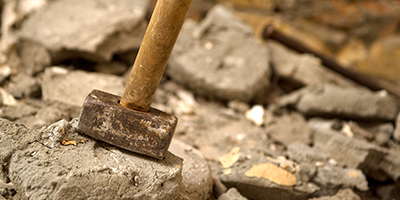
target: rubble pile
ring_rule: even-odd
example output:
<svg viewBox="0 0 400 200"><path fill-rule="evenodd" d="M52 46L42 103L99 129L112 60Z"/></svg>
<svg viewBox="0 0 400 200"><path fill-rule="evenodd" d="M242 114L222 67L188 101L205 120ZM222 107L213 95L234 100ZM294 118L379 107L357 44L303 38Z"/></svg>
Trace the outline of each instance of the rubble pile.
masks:
<svg viewBox="0 0 400 200"><path fill-rule="evenodd" d="M177 116L179 120L175 135L165 159L159 161L118 148L81 134L76 129L80 109L85 98L92 89L98 89L118 95L122 93L147 25L154 1L84 0L74 3L69 0L48 0L32 1L11 0L2 2L2 24L0 46L0 199L241 199L305 200L364 199L400 199L400 127L399 98L384 90L373 91L323 66L319 58L308 54L300 54L275 41L259 39L260 29L271 22L280 30L327 55L334 55L345 66L380 78L395 86L399 69L394 52L397 47L390 42L398 38L398 24L400 4L389 1L372 2L335 0L331 1L278 1L194 0L152 104L156 108Z"/></svg>

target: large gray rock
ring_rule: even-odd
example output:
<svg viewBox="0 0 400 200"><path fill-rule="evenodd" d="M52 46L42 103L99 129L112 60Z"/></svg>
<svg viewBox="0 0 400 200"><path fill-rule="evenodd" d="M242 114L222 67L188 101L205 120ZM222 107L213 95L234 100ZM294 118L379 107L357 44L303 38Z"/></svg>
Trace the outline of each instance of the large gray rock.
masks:
<svg viewBox="0 0 400 200"><path fill-rule="evenodd" d="M191 88L195 93L203 95L215 97L225 100L236 100L249 101L255 98L258 93L263 94L269 85L269 80L271 73L269 63L269 53L267 48L254 36L250 27L236 18L233 12L219 5L212 8L205 19L201 23L197 25L192 21L186 20L171 56L167 73L171 78L178 82Z"/></svg>
<svg viewBox="0 0 400 200"><path fill-rule="evenodd" d="M117 95L122 95L124 87L123 80L122 78L114 75L103 74L99 73L93 73L82 71L77 70L73 71L68 71L65 69L57 67L47 68L44 74L42 84L43 99L47 101L54 102L60 102L71 105L76 106L82 106L84 100L87 96L93 89L98 89L110 93Z"/></svg>
<svg viewBox="0 0 400 200"><path fill-rule="evenodd" d="M238 156L235 162L230 166L226 166L220 174L220 178L223 184L229 188L234 187L245 197L249 199L264 199L273 200L294 199L303 200L310 198L319 188L312 183L303 181L301 177L301 170L297 164L289 160L281 160L265 156L255 152L244 152L240 151L231 156L234 157ZM231 161L232 158L226 159Z"/></svg>
<svg viewBox="0 0 400 200"><path fill-rule="evenodd" d="M312 180L315 183L322 189L317 192L317 196L332 195L336 193L341 189L349 188L358 190L359 191L365 192L369 190L368 183L366 177L361 170L348 168L345 169L337 166L323 165L325 166L318 167L317 174Z"/></svg>
<svg viewBox="0 0 400 200"><path fill-rule="evenodd" d="M182 192L180 198L182 200L205 200L210 198L212 192L213 184L211 173L210 169L206 161L200 151L181 141L177 139L173 139L169 148L169 151L183 159L183 163L182 176L183 176L182 183Z"/></svg>
<svg viewBox="0 0 400 200"><path fill-rule="evenodd" d="M325 154L331 158L334 158L337 162L339 166L345 166L349 168L359 169L363 171L363 173L375 179L382 181L386 180L388 178L386 174L382 172L379 165L383 160L384 157L387 153L387 151L377 146L356 138L350 138L339 132L331 130L321 130L316 132L314 138L314 148L318 151Z"/></svg>
<svg viewBox="0 0 400 200"><path fill-rule="evenodd" d="M136 48L140 45L142 39L145 31L146 25L144 18L146 11L148 1L138 0L133 1L117 0L104 0L100 1L92 0L59 0L52 1L44 8L38 12L33 13L27 20L23 22L19 35L28 41L32 41L41 44L53 54L53 59L58 60L63 60L66 52L77 54L82 57L96 61L101 60L110 60L115 52Z"/></svg>
<svg viewBox="0 0 400 200"><path fill-rule="evenodd" d="M0 135L2 139L0 143L1 152L0 161L2 179L6 176L14 184L17 191L22 199L177 199L181 191L182 173L182 159L168 152L164 160L157 160L129 152L84 136L75 131L77 120L69 122L63 120L37 131L30 131L21 125L0 119Z"/></svg>
<svg viewBox="0 0 400 200"><path fill-rule="evenodd" d="M296 86L307 85L312 85L325 84L329 83L345 87L354 86L356 85L354 83L346 79L342 76L333 71L326 68L321 64L321 60L313 55L307 54L299 54L286 48L283 45L273 41L269 41L268 44L271 54L271 60L275 71L282 79L286 80L291 83L297 83L298 85ZM294 87L297 85L292 85Z"/></svg>
<svg viewBox="0 0 400 200"><path fill-rule="evenodd" d="M394 121L398 113L399 109L398 105L395 99L386 92L385 91L373 92L364 89L348 88L344 88L328 84L324 85L310 86L291 93L280 100L280 105L293 105L302 113L308 116L344 117L345 118L367 120L385 120Z"/></svg>

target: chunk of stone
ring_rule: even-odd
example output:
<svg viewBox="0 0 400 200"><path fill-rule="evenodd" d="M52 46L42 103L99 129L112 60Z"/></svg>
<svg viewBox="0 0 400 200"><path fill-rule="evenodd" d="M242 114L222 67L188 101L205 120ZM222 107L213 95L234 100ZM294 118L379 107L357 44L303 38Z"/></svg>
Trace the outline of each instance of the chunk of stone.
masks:
<svg viewBox="0 0 400 200"><path fill-rule="evenodd" d="M15 74L21 70L22 66L20 57L18 54L17 43L17 39L12 35L3 35L0 39L0 82L2 82L11 75Z"/></svg>
<svg viewBox="0 0 400 200"><path fill-rule="evenodd" d="M346 166L347 168L351 168L358 169L362 170L364 174L378 180L383 181L387 179L387 175L380 170L379 164L387 153L386 151L378 146L372 144L356 138L350 138L338 132L331 130L321 130L316 132L314 138L314 148L318 151L325 154L331 158L333 158L337 161L339 166Z"/></svg>
<svg viewBox="0 0 400 200"><path fill-rule="evenodd" d="M22 24L19 36L25 39L42 45L51 52L54 60L57 61L65 59L66 52L95 61L102 61L111 60L113 53L139 47L144 34L146 26L144 19L148 1L137 0L133 1L115 0L105 0L101 1L89 0L60 0L58 1L52 1L39 12L36 12L29 16Z"/></svg>
<svg viewBox="0 0 400 200"><path fill-rule="evenodd" d="M13 121L21 118L34 115L38 112L38 108L25 104L21 103L13 106L2 106L0 109L0 116L1 118L5 118L9 120L13 120Z"/></svg>
<svg viewBox="0 0 400 200"><path fill-rule="evenodd" d="M309 199L319 188L315 185L308 182L303 182L300 178L300 170L297 164L292 161L290 165L286 164L289 161L283 162L283 160L267 157L254 152L247 152L239 151L234 155L239 155L239 158L230 166L225 167L220 174L220 178L223 184L230 188L234 187L245 197L249 199L266 199L270 200L293 199Z"/></svg>
<svg viewBox="0 0 400 200"><path fill-rule="evenodd" d="M33 115L29 115L24 117L19 118L16 122L24 124L26 126L31 129L36 129L41 128L46 125L51 124L63 119L67 120L71 119L70 118L69 114L66 108L61 108L53 105L51 106L45 106L37 110L37 113Z"/></svg>
<svg viewBox="0 0 400 200"><path fill-rule="evenodd" d="M77 70L73 71L69 71L63 68L58 67L46 68L43 78L42 85L43 99L47 101L54 102L56 101L76 106L82 106L84 101L87 96L93 89L98 89L110 93L117 95L122 95L124 87L122 78L114 75L103 74L99 73L93 73L82 71Z"/></svg>
<svg viewBox="0 0 400 200"><path fill-rule="evenodd" d="M348 88L343 88L328 84L327 85L311 86L301 89L283 97L280 101L280 105L292 105L305 115L310 116L340 117L349 119L370 120L381 120L394 121L398 113L399 109L396 100L385 91L373 92L364 89Z"/></svg>
<svg viewBox="0 0 400 200"><path fill-rule="evenodd" d="M382 161L379 165L381 170L386 173L386 175L390 177L391 180L398 181L400 178L400 158L399 160L400 151L398 150L390 150L388 154L384 157Z"/></svg>
<svg viewBox="0 0 400 200"><path fill-rule="evenodd" d="M39 135L35 132L30 133L28 129L23 125L18 123L14 123L0 117L0 175L0 179L6 182L10 182L8 175L9 175L8 171L12 155L15 151L24 149L31 143L39 138Z"/></svg>
<svg viewBox="0 0 400 200"><path fill-rule="evenodd" d="M238 191L236 188L230 188L227 192L221 195L218 199L219 200L247 200L247 198L243 197Z"/></svg>
<svg viewBox="0 0 400 200"><path fill-rule="evenodd" d="M277 74L282 78L293 84L296 83L294 86L314 85L329 84L327 83L338 85L338 86L349 87L356 85L337 73L324 67L321 63L320 59L308 54L299 54L289 50L281 44L273 41L268 41L268 47L270 48L271 56L271 60L273 64L274 68Z"/></svg>
<svg viewBox="0 0 400 200"><path fill-rule="evenodd" d="M355 189L365 192L369 190L368 183L365 176L361 170L349 168L345 169L337 166L327 165L323 165L325 166L318 167L316 176L311 180L315 183L322 189L318 191L316 195L319 196L332 195L338 192L339 189L343 189L348 188Z"/></svg>
<svg viewBox="0 0 400 200"><path fill-rule="evenodd" d="M286 112L279 115L272 112L269 109L266 116L265 128L266 126L266 133L271 136L271 138L283 144L288 145L294 142L301 142L307 144L311 143L311 137L313 133L312 129L308 125L306 121L303 116L299 113L295 112Z"/></svg>
<svg viewBox="0 0 400 200"><path fill-rule="evenodd" d="M8 90L14 97L18 99L25 98L37 98L41 96L41 90L40 83L34 78L33 77L23 73L20 73L15 76L11 76L11 82L8 86Z"/></svg>
<svg viewBox="0 0 400 200"><path fill-rule="evenodd" d="M44 71L45 67L50 65L51 63L51 55L43 45L34 42L28 41L22 41L19 47L19 52L21 59L23 67L24 65L25 72L29 75L35 75L39 73L40 72Z"/></svg>
<svg viewBox="0 0 400 200"><path fill-rule="evenodd" d="M288 154L290 159L296 162L300 163L304 162L316 164L317 166L317 162L323 163L327 162L328 158L326 155L303 143L299 142L295 142L288 145Z"/></svg>
<svg viewBox="0 0 400 200"><path fill-rule="evenodd" d="M239 100L247 102L254 99L258 95L262 95L269 86L269 78L271 74L268 49L254 36L250 27L236 18L232 12L220 5L218 5L209 10L207 17L197 25L195 22L188 20L184 25L171 56L166 72L175 81L188 87L198 94L226 100Z"/></svg>
<svg viewBox="0 0 400 200"><path fill-rule="evenodd" d="M157 160L126 151L82 135L76 132L77 118L69 122L63 120L37 131L32 131L18 124L9 122L5 120L0 120L2 124L0 134L7 136L2 138L0 146L6 150L1 152L0 166L8 166L2 170L3 175L7 175L10 181L14 183L16 191L20 194L22 199L177 199L181 190L182 172L182 159L168 152L163 160Z"/></svg>
<svg viewBox="0 0 400 200"><path fill-rule="evenodd" d="M183 159L182 180L182 190L181 195L179 199L196 200L202 200L209 199L211 195L212 191L213 184L210 169L206 161L201 152L197 150L189 145L177 139L173 139L170 146L169 151Z"/></svg>
<svg viewBox="0 0 400 200"><path fill-rule="evenodd" d="M309 199L312 200L361 200L361 199L352 189L346 188L348 189L343 189L338 192L334 195L330 196L326 196L315 198Z"/></svg>

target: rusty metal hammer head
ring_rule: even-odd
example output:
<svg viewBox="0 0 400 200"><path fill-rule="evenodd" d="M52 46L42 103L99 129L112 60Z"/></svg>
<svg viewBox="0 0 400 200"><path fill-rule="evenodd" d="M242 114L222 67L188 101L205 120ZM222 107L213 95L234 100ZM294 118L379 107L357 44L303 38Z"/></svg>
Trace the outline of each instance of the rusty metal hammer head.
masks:
<svg viewBox="0 0 400 200"><path fill-rule="evenodd" d="M172 139L177 122L176 117L150 107L153 97L164 72L170 55L179 33L192 0L158 0L147 29L122 97L117 96L97 90L92 91L87 97L84 103L81 111L77 128L80 132L100 140L131 151L150 156L158 159L162 159L169 146Z"/></svg>
<svg viewBox="0 0 400 200"><path fill-rule="evenodd" d="M152 108L147 112L138 111L124 107L119 102L121 97L94 89L86 98L79 117L78 130L92 137L97 139L131 151L154 157L158 159L162 159L168 148L172 139L178 119L174 116L165 113L159 110Z"/></svg>

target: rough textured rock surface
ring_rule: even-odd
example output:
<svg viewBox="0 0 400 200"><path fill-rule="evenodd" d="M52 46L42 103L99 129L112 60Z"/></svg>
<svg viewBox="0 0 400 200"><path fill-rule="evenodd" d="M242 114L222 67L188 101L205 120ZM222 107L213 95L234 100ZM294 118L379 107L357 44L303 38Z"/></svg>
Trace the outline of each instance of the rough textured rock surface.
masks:
<svg viewBox="0 0 400 200"><path fill-rule="evenodd" d="M361 200L361 199L357 194L352 191L354 190L348 189L344 189L342 190L341 190L336 194L332 196L326 196L317 198L313 198L309 200Z"/></svg>
<svg viewBox="0 0 400 200"><path fill-rule="evenodd" d="M350 138L339 132L331 130L316 131L314 142L315 149L320 152L325 154L331 158L334 158L337 162L339 166L345 166L349 168L361 169L365 174L371 177L375 178L379 180L384 180L388 177L380 170L379 163L381 163L383 159L386 154L385 150L374 145L358 139L354 138Z"/></svg>
<svg viewBox="0 0 400 200"><path fill-rule="evenodd" d="M311 138L313 134L313 129L309 128L306 121L302 115L297 112L287 112L277 114L273 114L273 112L267 112L265 125L266 129L266 133L273 139L283 144L288 145L294 142L301 142L307 144L311 143ZM289 127L288 124L292 124Z"/></svg>
<svg viewBox="0 0 400 200"><path fill-rule="evenodd" d="M301 170L297 164L289 160L271 158L254 152L245 152L237 151L229 160L235 157L231 166L226 166L220 174L221 181L229 188L234 187L245 197L249 199L266 199L270 200L293 199L303 200L310 198L319 188L315 185L309 182L303 182L300 172ZM266 166L276 166L269 169L261 169L255 173L259 173L260 177L247 174L251 171L251 169L261 164L265 164L270 163Z"/></svg>
<svg viewBox="0 0 400 200"><path fill-rule="evenodd" d="M399 108L395 99L383 91L377 92L372 92L368 90L351 88L343 88L328 84L327 85L311 86L304 88L285 96L281 99L280 104L291 104L296 107L303 115L312 116L339 117L362 120L383 120L394 121L398 113Z"/></svg>
<svg viewBox="0 0 400 200"><path fill-rule="evenodd" d="M325 84L329 83L332 84L347 87L356 85L350 81L346 79L342 76L324 67L321 63L320 59L311 55L307 54L299 54L292 51L283 46L283 45L273 41L269 41L268 44L271 54L271 59L273 67L276 72L280 77L293 84L297 84L299 86L310 85Z"/></svg>
<svg viewBox="0 0 400 200"><path fill-rule="evenodd" d="M30 75L34 75L45 70L43 69L51 64L51 56L50 54L43 45L33 42L27 41L23 41L19 47L18 49L21 58L22 64L24 67L26 73Z"/></svg>
<svg viewBox="0 0 400 200"><path fill-rule="evenodd" d="M41 89L40 85L38 81L32 77L26 74L22 73L21 73L11 77L11 82L8 86L8 90L14 97L19 99L24 98L36 98L41 96Z"/></svg>
<svg viewBox="0 0 400 200"><path fill-rule="evenodd" d="M219 200L247 200L247 198L243 197L237 190L236 188L230 188L227 192L221 195L218 199Z"/></svg>
<svg viewBox="0 0 400 200"><path fill-rule="evenodd" d="M76 106L82 106L84 100L87 96L93 89L98 89L110 93L117 95L122 95L124 87L122 78L114 75L103 74L99 73L93 73L76 70L77 71L68 71L65 69L56 67L46 69L43 77L42 86L43 98L44 100L53 102L56 101ZM65 90L65 88L75 88L71 89Z"/></svg>
<svg viewBox="0 0 400 200"><path fill-rule="evenodd" d="M148 1L136 0L137 1L111 0L104 0L100 1L90 0L60 0L51 2L39 12L33 13L27 20L23 22L19 35L26 40L35 42L41 44L52 53L54 60L62 60L67 56L66 52L93 60L110 60L115 52L138 47L144 34L146 26L144 19Z"/></svg>
<svg viewBox="0 0 400 200"><path fill-rule="evenodd" d="M192 21L187 21L184 25L171 56L167 73L176 81L191 88L194 92L202 95L215 97L225 100L236 100L249 101L255 98L260 92L262 95L269 86L268 80L271 74L269 63L268 49L256 38L252 34L251 28L244 23L235 18L234 13L222 6L214 6L209 12L206 18L197 25Z"/></svg>
<svg viewBox="0 0 400 200"><path fill-rule="evenodd" d="M177 199L181 190L182 172L182 159L170 153L166 153L166 158L160 161L134 154L84 136L75 131L77 119L68 122L63 120L37 131L31 131L20 125L1 119L1 152L0 163L2 176L8 176L9 180L13 182L17 191L22 199Z"/></svg>
<svg viewBox="0 0 400 200"><path fill-rule="evenodd" d="M311 180L319 186L325 186L317 192L317 196L321 196L332 195L338 192L339 189L351 188L360 191L365 192L369 190L368 183L366 177L361 170L346 168L346 169L336 166L325 165L318 168L316 176Z"/></svg>
<svg viewBox="0 0 400 200"><path fill-rule="evenodd" d="M182 183L182 191L180 199L195 200L205 200L210 198L212 191L213 184L210 169L206 161L200 151L199 151L187 144L177 139L173 139L170 146L169 151L183 159L183 163L182 176L183 176Z"/></svg>

